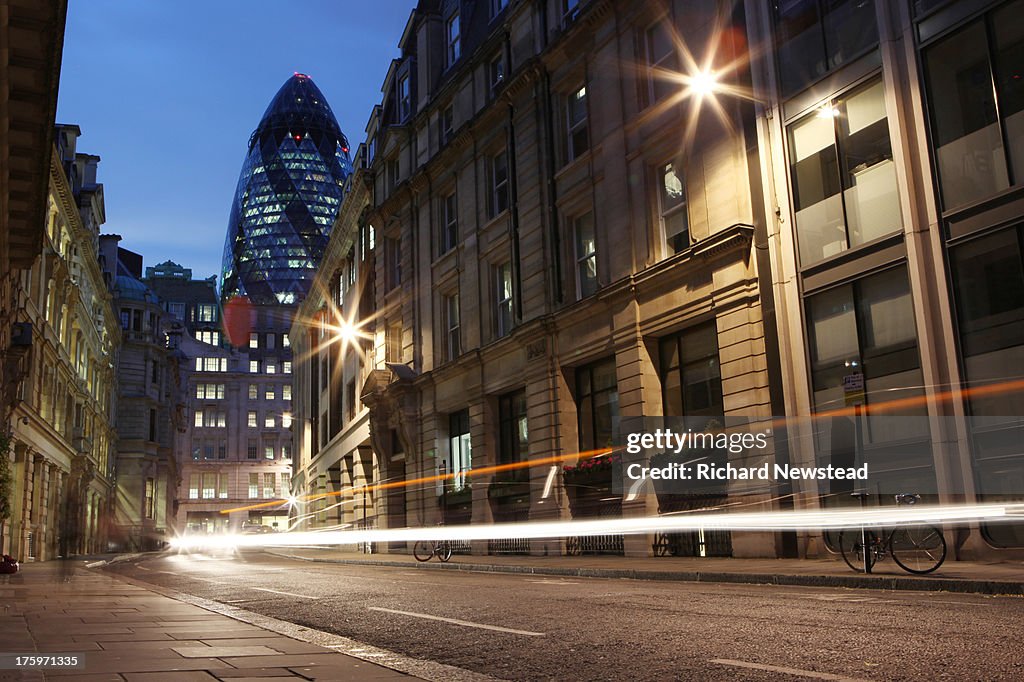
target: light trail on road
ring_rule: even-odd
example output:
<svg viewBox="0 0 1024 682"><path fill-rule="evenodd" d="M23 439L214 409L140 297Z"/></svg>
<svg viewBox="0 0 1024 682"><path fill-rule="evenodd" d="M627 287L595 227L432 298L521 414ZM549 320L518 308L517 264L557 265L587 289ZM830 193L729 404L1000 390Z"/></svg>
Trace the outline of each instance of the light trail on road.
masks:
<svg viewBox="0 0 1024 682"><path fill-rule="evenodd" d="M229 534L210 536L184 536L171 540L171 547L183 550L214 547L256 547L310 545L341 545L378 542L457 541L504 539L530 539L622 534L662 533L712 529L727 530L768 531L928 525L932 524L1013 521L1024 521L1024 504L998 505L915 505L898 508L810 510L730 513L705 513L580 521L565 521L418 527L414 528L289 532L272 535Z"/></svg>

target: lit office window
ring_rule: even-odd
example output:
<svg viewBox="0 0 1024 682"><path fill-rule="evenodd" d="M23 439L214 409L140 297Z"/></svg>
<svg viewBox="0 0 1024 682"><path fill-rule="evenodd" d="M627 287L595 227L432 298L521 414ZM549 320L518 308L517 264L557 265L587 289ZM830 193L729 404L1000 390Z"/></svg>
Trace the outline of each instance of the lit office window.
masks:
<svg viewBox="0 0 1024 682"><path fill-rule="evenodd" d="M579 446L581 451L587 451L613 446L614 434L613 422L619 417L615 357L580 368L576 372L576 394L578 417Z"/></svg>
<svg viewBox="0 0 1024 682"><path fill-rule="evenodd" d="M889 136L882 81L876 80L823 105L790 127L790 156L797 231L801 265L808 266L847 250L899 231L902 226L895 170Z"/></svg>
<svg viewBox="0 0 1024 682"><path fill-rule="evenodd" d="M464 489L468 481L467 473L472 469L472 454L469 419L469 411L466 409L449 415L449 449L448 472L454 474L452 481L452 488L457 491Z"/></svg>
<svg viewBox="0 0 1024 682"><path fill-rule="evenodd" d="M511 263L504 263L494 268L496 305L495 309L496 319L496 331L498 338L503 337L511 332L513 324L513 295Z"/></svg>
<svg viewBox="0 0 1024 682"><path fill-rule="evenodd" d="M573 220L574 243L576 267L577 298L581 299L591 295L596 292L598 284L597 280L596 245L594 230L593 214L589 212Z"/></svg>

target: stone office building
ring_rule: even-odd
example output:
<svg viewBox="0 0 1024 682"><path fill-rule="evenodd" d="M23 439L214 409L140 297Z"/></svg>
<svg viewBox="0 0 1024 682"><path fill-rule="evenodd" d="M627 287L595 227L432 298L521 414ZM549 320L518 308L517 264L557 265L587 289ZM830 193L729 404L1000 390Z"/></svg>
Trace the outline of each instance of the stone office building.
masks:
<svg viewBox="0 0 1024 682"><path fill-rule="evenodd" d="M11 412L11 439L13 484L12 514L5 538L5 550L21 560L42 560L74 554L107 551L117 437L114 430L117 383L116 365L121 336L99 260L99 229L105 219L103 185L97 182L98 156L77 152L78 126L58 125L51 160L41 256L17 275L14 299L17 316L7 362L18 353L19 370L13 374L9 363L3 379L19 388Z"/></svg>
<svg viewBox="0 0 1024 682"><path fill-rule="evenodd" d="M300 363L296 386L314 396L345 394L351 381L366 408L372 457L353 439L317 465L327 488L343 490L349 457L373 462L376 479L392 482L453 473L453 480L391 489L375 504L382 526L633 516L660 512L654 494L627 501L611 492L609 467L534 467L473 476L474 469L604 448L611 441L615 417L685 415L711 420L726 415L764 417L773 413L769 358L776 355L753 107L740 101L705 104L693 85L664 79L663 74L687 68L673 37L678 36L698 55L717 42L722 64L744 55L742 13L720 2L639 3L598 0L590 2L421 2L411 15L382 87L383 101L372 112L356 178L371 188L365 204L346 200L339 219L346 236L331 267L350 275L373 304L341 295L341 317L356 320L373 338L360 367L344 356ZM588 539L481 541L460 549L477 553L603 552L648 555L654 538L609 536ZM782 539L769 534L708 534L680 541L681 550L696 555L774 555L783 552ZM320 428L296 443L296 467L311 467L336 435ZM331 334L327 316L324 330L293 327L293 336ZM311 494L323 488L308 477L294 492ZM749 496L746 500L769 510L780 503ZM359 421L362 407L338 401ZM321 281L333 283L338 273L324 270Z"/></svg>

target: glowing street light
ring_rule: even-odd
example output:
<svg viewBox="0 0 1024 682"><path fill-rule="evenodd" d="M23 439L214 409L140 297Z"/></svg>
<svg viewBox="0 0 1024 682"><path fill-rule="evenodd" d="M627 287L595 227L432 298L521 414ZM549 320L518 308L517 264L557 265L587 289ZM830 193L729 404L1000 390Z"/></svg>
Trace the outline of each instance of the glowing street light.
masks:
<svg viewBox="0 0 1024 682"><path fill-rule="evenodd" d="M719 87L717 74L706 70L700 71L688 77L688 84L690 93L698 98L703 98L718 91Z"/></svg>

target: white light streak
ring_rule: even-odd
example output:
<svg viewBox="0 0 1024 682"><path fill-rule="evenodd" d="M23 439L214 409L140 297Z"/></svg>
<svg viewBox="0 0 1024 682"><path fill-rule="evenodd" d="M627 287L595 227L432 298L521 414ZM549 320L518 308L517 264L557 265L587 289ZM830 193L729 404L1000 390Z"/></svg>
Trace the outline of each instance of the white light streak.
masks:
<svg viewBox="0 0 1024 682"><path fill-rule="evenodd" d="M373 529L318 532L314 531L279 533L269 537L265 535L229 535L191 538L187 536L172 540L172 546L179 549L313 545L340 545L379 542L413 542L419 540L447 541L497 539L522 539L686 531L705 529L764 531L900 526L987 521L1020 521L1024 513L1024 504L1006 505L910 506L895 508L841 510L837 509L776 512L726 513L702 513L581 521L563 521L386 529Z"/></svg>

